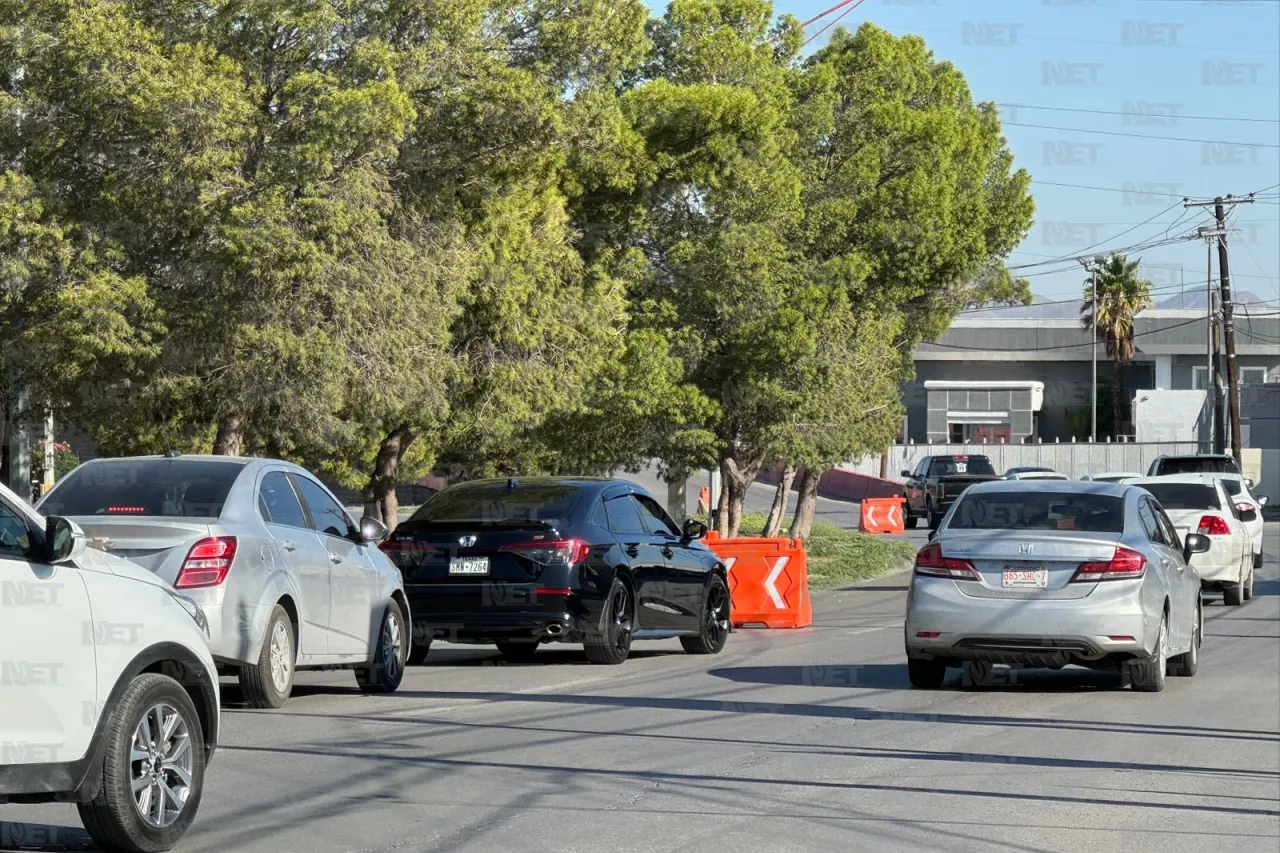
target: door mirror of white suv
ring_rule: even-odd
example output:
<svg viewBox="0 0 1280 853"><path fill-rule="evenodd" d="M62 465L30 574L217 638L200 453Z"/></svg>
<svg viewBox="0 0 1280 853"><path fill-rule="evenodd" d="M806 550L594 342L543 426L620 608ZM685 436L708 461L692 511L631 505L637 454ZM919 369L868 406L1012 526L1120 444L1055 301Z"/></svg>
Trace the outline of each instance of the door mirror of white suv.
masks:
<svg viewBox="0 0 1280 853"><path fill-rule="evenodd" d="M361 519L359 527L359 536L364 543L377 543L383 540L388 534L388 528L381 520L366 516Z"/></svg>
<svg viewBox="0 0 1280 853"><path fill-rule="evenodd" d="M87 543L85 535L78 525L64 518L54 516L47 518L45 536L46 561L51 564L66 562L77 558L84 552Z"/></svg>
<svg viewBox="0 0 1280 853"><path fill-rule="evenodd" d="M1264 495L1257 498L1259 506L1267 506L1269 499L1269 497Z"/></svg>

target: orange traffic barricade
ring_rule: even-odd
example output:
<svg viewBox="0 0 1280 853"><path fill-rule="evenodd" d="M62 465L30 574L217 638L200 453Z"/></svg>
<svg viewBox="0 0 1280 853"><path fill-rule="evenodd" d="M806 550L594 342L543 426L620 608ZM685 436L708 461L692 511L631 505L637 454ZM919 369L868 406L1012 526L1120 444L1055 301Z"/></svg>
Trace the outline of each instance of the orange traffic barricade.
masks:
<svg viewBox="0 0 1280 853"><path fill-rule="evenodd" d="M731 621L735 627L757 624L772 628L802 628L812 624L813 619L807 572L806 552L801 541L782 538L745 538L722 539L712 530L704 540L726 564L731 595Z"/></svg>
<svg viewBox="0 0 1280 853"><path fill-rule="evenodd" d="M901 533L905 531L903 515L903 497L892 497L890 498L865 498L860 503L860 516L859 531L865 533Z"/></svg>

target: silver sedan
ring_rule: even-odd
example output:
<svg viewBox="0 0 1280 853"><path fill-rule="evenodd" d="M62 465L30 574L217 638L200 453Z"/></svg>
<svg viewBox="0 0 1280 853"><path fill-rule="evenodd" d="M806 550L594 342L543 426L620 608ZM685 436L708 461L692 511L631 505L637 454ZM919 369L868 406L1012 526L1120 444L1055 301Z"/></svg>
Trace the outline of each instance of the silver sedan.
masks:
<svg viewBox="0 0 1280 853"><path fill-rule="evenodd" d="M354 668L358 685L367 692L392 692L399 686L409 651L411 622L401 574L375 545L387 532L379 521L367 518L356 526L334 496L303 467L277 460L171 454L165 456L92 460L78 467L42 498L39 509L73 519L98 547L144 566L196 601L208 616L211 654L222 670L238 674L246 703L254 707L280 707L290 695L295 669Z"/></svg>
<svg viewBox="0 0 1280 853"><path fill-rule="evenodd" d="M971 486L950 509L932 540L917 554L907 602L905 640L910 679L915 687L936 688L943 684L948 666L964 668L967 681L986 681L993 665L1058 668L1075 664L1097 669L1125 668L1136 691L1162 691L1166 675L1194 676L1202 637L1201 582L1189 558L1208 549L1208 538L1192 532L1183 542L1158 502L1143 489L1121 484L1062 481L996 481Z"/></svg>

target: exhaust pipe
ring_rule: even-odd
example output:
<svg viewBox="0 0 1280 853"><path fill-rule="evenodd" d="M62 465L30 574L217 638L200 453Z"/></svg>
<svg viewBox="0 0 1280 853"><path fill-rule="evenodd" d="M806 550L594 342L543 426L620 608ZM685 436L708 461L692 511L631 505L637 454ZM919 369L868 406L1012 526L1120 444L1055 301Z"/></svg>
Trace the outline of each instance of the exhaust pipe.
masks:
<svg viewBox="0 0 1280 853"><path fill-rule="evenodd" d="M548 625L547 625L545 630L547 635L554 637L562 635L563 631L563 626L557 623L553 623Z"/></svg>

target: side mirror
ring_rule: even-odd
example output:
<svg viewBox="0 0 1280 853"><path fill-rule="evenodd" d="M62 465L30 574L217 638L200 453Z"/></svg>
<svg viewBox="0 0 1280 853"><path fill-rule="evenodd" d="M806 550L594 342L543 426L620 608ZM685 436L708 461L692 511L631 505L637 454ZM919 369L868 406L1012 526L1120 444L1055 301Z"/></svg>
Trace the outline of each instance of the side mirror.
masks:
<svg viewBox="0 0 1280 853"><path fill-rule="evenodd" d="M64 518L54 516L47 518L45 534L45 559L50 564L63 563L77 558L82 555L87 545L85 534L74 522Z"/></svg>
<svg viewBox="0 0 1280 853"><path fill-rule="evenodd" d="M1255 486L1255 481L1251 478L1244 478L1243 482L1247 488L1251 489Z"/></svg>
<svg viewBox="0 0 1280 853"><path fill-rule="evenodd" d="M707 525L694 519L687 519L682 527L682 535L684 540L691 541L701 539L705 537L708 531Z"/></svg>
<svg viewBox="0 0 1280 853"><path fill-rule="evenodd" d="M1193 554L1209 552L1211 544L1209 538L1202 534L1194 533L1190 533L1185 536L1184 551L1184 558L1189 562Z"/></svg>
<svg viewBox="0 0 1280 853"><path fill-rule="evenodd" d="M936 539L938 534L937 529L930 529L928 535L928 541L932 541Z"/></svg>
<svg viewBox="0 0 1280 853"><path fill-rule="evenodd" d="M362 544L371 543L377 543L383 540L388 534L388 528L381 520L366 516L360 520L359 529L359 535Z"/></svg>
<svg viewBox="0 0 1280 853"><path fill-rule="evenodd" d="M911 472L904 470L901 473L901 477L908 479L910 479L912 476Z"/></svg>
<svg viewBox="0 0 1280 853"><path fill-rule="evenodd" d="M1268 504L1269 500L1269 496L1261 496L1257 498L1257 500L1260 506L1264 506L1264 507Z"/></svg>

